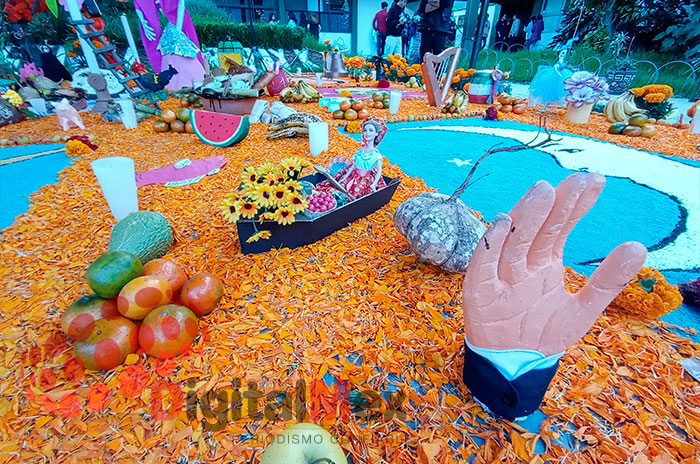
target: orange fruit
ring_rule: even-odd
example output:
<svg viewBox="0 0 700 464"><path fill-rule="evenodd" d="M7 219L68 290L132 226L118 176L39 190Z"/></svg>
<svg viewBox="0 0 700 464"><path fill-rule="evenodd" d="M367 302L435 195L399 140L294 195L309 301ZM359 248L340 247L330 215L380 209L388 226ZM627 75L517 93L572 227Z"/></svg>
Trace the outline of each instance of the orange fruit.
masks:
<svg viewBox="0 0 700 464"><path fill-rule="evenodd" d="M363 102L359 100L357 100L352 103L352 109L356 111L360 111L360 110L364 109L365 106Z"/></svg>
<svg viewBox="0 0 700 464"><path fill-rule="evenodd" d="M374 106L375 109L383 109L384 107L383 102L381 101L375 101Z"/></svg>
<svg viewBox="0 0 700 464"><path fill-rule="evenodd" d="M161 113L161 119L166 122L169 123L173 122L176 118L176 114L171 110L166 110Z"/></svg>
<svg viewBox="0 0 700 464"><path fill-rule="evenodd" d="M199 330L197 317L191 310L183 306L169 304L153 309L142 321L139 332L139 345L148 354L157 358L169 358L179 355L190 347Z"/></svg>
<svg viewBox="0 0 700 464"><path fill-rule="evenodd" d="M185 284L180 293L180 297L181 303L187 307L199 317L206 315L214 310L223 296L223 287L219 279L214 275L210 273L201 273L194 276Z"/></svg>
<svg viewBox="0 0 700 464"><path fill-rule="evenodd" d="M342 111L346 111L351 109L352 108L352 104L351 102L346 100L340 103L340 108Z"/></svg>
<svg viewBox="0 0 700 464"><path fill-rule="evenodd" d="M143 275L150 275L160 277L166 279L170 284L173 294L178 294L188 279L188 278L184 271L171 261L161 258L149 261L143 268Z"/></svg>
<svg viewBox="0 0 700 464"><path fill-rule="evenodd" d="M501 108L501 110L500 111L504 113L509 113L513 111L513 106L509 104L504 104Z"/></svg>
<svg viewBox="0 0 700 464"><path fill-rule="evenodd" d="M370 115L367 109L362 109L357 113L359 119L365 119L369 117Z"/></svg>
<svg viewBox="0 0 700 464"><path fill-rule="evenodd" d="M356 120L358 117L358 115L356 111L352 109L347 109L344 114L344 118L347 120Z"/></svg>
<svg viewBox="0 0 700 464"><path fill-rule="evenodd" d="M117 308L122 315L133 320L141 320L154 308L170 303L173 295L172 289L168 280L161 277L150 275L146 275L134 279L125 285L120 292L117 298Z"/></svg>
<svg viewBox="0 0 700 464"><path fill-rule="evenodd" d="M103 319L110 320L122 317L117 308L117 298L103 299L96 295L89 295L79 299L68 307L63 314L61 320L61 325L64 332L69 338L78 341L84 341L91 335L94 329L96 322Z"/></svg>
<svg viewBox="0 0 700 464"><path fill-rule="evenodd" d="M74 353L86 369L93 370L109 370L123 363L127 355L137 351L139 330L137 325L132 321L124 317L119 316L112 319L100 319L95 322L91 333L86 339L76 342L74 346Z"/></svg>

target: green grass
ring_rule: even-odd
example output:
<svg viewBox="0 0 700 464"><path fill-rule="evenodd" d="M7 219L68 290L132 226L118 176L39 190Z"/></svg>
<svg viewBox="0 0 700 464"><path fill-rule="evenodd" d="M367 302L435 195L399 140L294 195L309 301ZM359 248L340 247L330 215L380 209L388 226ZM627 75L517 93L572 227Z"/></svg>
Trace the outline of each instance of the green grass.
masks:
<svg viewBox="0 0 700 464"><path fill-rule="evenodd" d="M662 66L678 59L674 54L652 52L633 52L632 59L639 61L649 61L654 63L662 70L655 76L655 68L649 63L640 63L637 67L638 74L631 86L641 86L649 83L666 84L673 87L677 95L691 98L699 95L691 95L700 77L699 73L690 78L692 71L688 65L681 63L675 63L664 67ZM477 64L478 69L492 68L498 62L502 70L510 72L510 81L525 83L530 82L536 73L538 65L552 65L557 61L558 53L553 50L536 50L532 51L522 50L512 53L489 50L481 50ZM573 49L567 59L567 63L576 68L590 71L605 75L612 66L612 56L598 53L586 48L581 47ZM468 57L463 57L460 61L460 66L466 68L468 64Z"/></svg>

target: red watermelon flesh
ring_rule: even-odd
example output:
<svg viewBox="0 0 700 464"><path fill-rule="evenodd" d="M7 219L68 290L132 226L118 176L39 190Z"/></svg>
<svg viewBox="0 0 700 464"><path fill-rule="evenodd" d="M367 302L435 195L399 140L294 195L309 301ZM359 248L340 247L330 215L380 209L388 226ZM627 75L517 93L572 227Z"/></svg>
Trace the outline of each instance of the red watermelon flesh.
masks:
<svg viewBox="0 0 700 464"><path fill-rule="evenodd" d="M200 139L205 143L222 147L228 146L241 141L246 137L249 131L250 125L248 117L200 110L190 110L190 121L195 132Z"/></svg>

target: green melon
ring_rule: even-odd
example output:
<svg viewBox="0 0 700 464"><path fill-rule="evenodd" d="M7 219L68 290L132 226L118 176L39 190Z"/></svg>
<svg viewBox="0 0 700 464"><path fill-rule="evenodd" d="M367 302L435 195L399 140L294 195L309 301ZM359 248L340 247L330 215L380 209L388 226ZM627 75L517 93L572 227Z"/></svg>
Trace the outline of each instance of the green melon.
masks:
<svg viewBox="0 0 700 464"><path fill-rule="evenodd" d="M173 231L168 221L161 213L148 211L137 211L129 214L113 228L109 246L109 251L121 250L136 254L143 264L154 259L159 258L166 254L174 240Z"/></svg>
<svg viewBox="0 0 700 464"><path fill-rule="evenodd" d="M109 251L101 256L88 267L87 274L87 280L90 287L99 297L106 298L111 298L118 295L123 286L135 278L141 275L142 271L142 265L140 260L135 254L125 251Z"/></svg>

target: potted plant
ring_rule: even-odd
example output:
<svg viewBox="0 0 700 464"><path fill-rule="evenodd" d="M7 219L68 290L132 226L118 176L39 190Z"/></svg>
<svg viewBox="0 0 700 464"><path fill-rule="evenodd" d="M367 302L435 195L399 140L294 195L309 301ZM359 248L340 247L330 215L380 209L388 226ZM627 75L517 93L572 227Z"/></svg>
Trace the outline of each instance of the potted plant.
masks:
<svg viewBox="0 0 700 464"><path fill-rule="evenodd" d="M565 97L567 104L566 120L580 124L584 124L588 122L593 106L599 99L608 97L608 85L605 78L597 76L587 71L580 71L575 73L564 81L565 89L568 93Z"/></svg>
<svg viewBox="0 0 700 464"><path fill-rule="evenodd" d="M621 32L617 34L611 43L610 48L613 58L613 64L606 77L609 84L609 90L611 94L616 95L623 93L630 88L632 82L637 75L636 66L636 61L630 57L631 39L628 46L627 43L629 39L627 35Z"/></svg>

